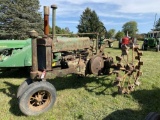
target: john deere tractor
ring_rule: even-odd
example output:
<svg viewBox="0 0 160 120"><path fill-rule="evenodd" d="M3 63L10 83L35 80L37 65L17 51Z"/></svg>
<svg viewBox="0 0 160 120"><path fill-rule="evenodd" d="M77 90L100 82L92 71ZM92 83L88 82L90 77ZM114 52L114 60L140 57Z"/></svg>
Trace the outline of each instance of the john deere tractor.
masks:
<svg viewBox="0 0 160 120"><path fill-rule="evenodd" d="M32 65L32 57L31 50L32 52L31 45L31 38L30 38L26 40L0 40L0 69L3 70L13 68L14 68L31 67Z"/></svg>
<svg viewBox="0 0 160 120"><path fill-rule="evenodd" d="M154 49L158 52L160 49L160 31L153 31L149 32L145 37L142 45L142 50L148 50L150 47L150 49Z"/></svg>

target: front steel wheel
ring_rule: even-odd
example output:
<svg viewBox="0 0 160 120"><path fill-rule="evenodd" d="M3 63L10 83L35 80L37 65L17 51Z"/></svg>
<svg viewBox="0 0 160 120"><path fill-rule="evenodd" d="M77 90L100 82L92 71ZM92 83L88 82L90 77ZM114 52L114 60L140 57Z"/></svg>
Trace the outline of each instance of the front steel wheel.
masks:
<svg viewBox="0 0 160 120"><path fill-rule="evenodd" d="M118 62L115 67L114 71L113 71L116 75L116 80L115 78L114 85L116 85L118 88L118 92L123 94L127 94L133 91L134 91L135 87L140 85L139 77L142 75L141 67L143 64L143 62L141 60L142 53L139 49L137 45L132 44L130 45L122 45L122 49L121 47L122 52L121 56L116 56L116 59Z"/></svg>
<svg viewBox="0 0 160 120"><path fill-rule="evenodd" d="M24 81L23 82L18 88L17 93L17 98L18 98L28 89L29 85L33 83L32 79L28 78Z"/></svg>
<svg viewBox="0 0 160 120"><path fill-rule="evenodd" d="M48 110L54 105L56 98L56 91L53 85L47 82L41 81L42 82L37 82L33 83L29 86L28 90L21 95L19 102L19 107L23 114L24 113L26 115L38 115L42 113L47 111Z"/></svg>

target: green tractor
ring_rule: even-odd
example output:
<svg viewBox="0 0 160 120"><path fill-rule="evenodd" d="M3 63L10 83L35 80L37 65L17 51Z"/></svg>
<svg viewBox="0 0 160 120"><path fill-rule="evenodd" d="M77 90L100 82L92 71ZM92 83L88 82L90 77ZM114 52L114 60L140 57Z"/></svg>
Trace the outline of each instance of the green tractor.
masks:
<svg viewBox="0 0 160 120"><path fill-rule="evenodd" d="M31 40L30 38L26 40L0 40L0 69L3 70L9 69L12 68L20 68L24 67L28 68L32 66L32 57L31 50L32 52L31 45Z"/></svg>
<svg viewBox="0 0 160 120"><path fill-rule="evenodd" d="M156 49L157 53L160 49L160 31L153 31L149 32L145 37L142 45L142 50L148 50L148 48L154 49L152 48Z"/></svg>

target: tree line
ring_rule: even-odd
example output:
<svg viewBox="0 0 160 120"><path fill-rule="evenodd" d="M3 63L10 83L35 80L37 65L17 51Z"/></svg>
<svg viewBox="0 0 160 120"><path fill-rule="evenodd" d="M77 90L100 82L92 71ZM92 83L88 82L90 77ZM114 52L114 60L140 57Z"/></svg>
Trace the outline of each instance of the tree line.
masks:
<svg viewBox="0 0 160 120"><path fill-rule="evenodd" d="M29 31L35 29L39 34L43 34L43 22L42 13L38 11L40 9L40 5L39 0L0 0L0 37L7 36L8 39L24 39L28 37L29 37L27 33ZM103 23L99 18L95 11L87 7L83 12L81 16L80 17L79 24L77 25L78 33L91 33L95 32L99 33L102 37L109 38L115 37L115 38L119 39L127 34L132 37L136 37L138 29L138 26L136 21L131 21L127 22L122 26L122 30L117 32L116 31L115 29L111 29L107 31L107 30ZM70 34L74 33L70 31L68 27L64 28L59 28L61 27L56 26L56 33L59 34ZM157 31L160 27L160 19L156 24ZM86 35L91 38L95 36L93 35ZM50 31L52 31L52 28L50 28Z"/></svg>

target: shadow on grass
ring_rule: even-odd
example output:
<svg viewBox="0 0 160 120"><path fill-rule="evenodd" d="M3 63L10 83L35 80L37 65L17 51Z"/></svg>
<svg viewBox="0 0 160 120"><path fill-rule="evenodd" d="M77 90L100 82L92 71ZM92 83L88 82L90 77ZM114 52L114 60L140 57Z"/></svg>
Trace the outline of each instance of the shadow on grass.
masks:
<svg viewBox="0 0 160 120"><path fill-rule="evenodd" d="M19 86L12 84L8 82L4 82L6 85L7 86L9 87L5 89L0 89L0 92L2 92L8 96L9 97L11 97L11 100L9 101L10 107L10 112L15 115L17 116L21 116L24 114L20 111L18 103L18 100L16 96L17 90Z"/></svg>
<svg viewBox="0 0 160 120"><path fill-rule="evenodd" d="M148 113L153 111L158 112L160 112L160 89L156 88L158 89L152 90L141 90L132 92L131 95L136 100L141 107L141 109L139 110L134 110L128 109L118 110L105 117L103 120L143 120ZM110 77L104 77L100 76L97 80L97 77L91 76L83 78L77 78L77 76L76 75L72 75L70 76L59 78L55 78L51 80L48 80L48 82L52 83L55 87L57 91L60 91L66 89L75 89L83 87L86 91L95 93L97 95L105 95L103 94L112 95L113 97L118 94L115 92L111 92L111 94L108 94L108 90L110 90L112 86L113 89L112 81ZM18 105L18 101L16 97L17 90L19 86L12 84L8 82L3 82L6 84L7 88L5 89L0 89L0 92L2 92L7 95L7 96L13 98L9 101L10 107L10 112L15 115L17 116L21 116L23 115L19 109ZM128 108L130 107L129 105Z"/></svg>
<svg viewBox="0 0 160 120"><path fill-rule="evenodd" d="M158 88L157 88L153 90L142 90L136 91L130 94L133 96L133 97L138 103L141 107L141 109L139 110L134 110L128 109L118 110L105 117L103 120L144 120L146 116L149 112L159 112L160 114L160 89Z"/></svg>
<svg viewBox="0 0 160 120"><path fill-rule="evenodd" d="M54 85L57 91L67 89L75 89L79 88L84 87L85 90L89 92L93 92L98 95L100 94L104 94L105 90L106 90L111 87L113 87L113 84L110 82L109 84L108 82L112 80L108 77L101 77L103 76L97 77L93 76L85 77L80 78L75 75L73 75L69 76L60 78L58 77L54 79L51 80L47 80ZM101 90L97 90L97 92L94 90L101 88ZM89 83L93 83L93 85L87 84ZM107 84L105 81L108 81Z"/></svg>
<svg viewBox="0 0 160 120"><path fill-rule="evenodd" d="M25 78L29 77L29 73L26 68L19 68L21 69L17 69L3 70L0 74L0 78Z"/></svg>
<svg viewBox="0 0 160 120"><path fill-rule="evenodd" d="M64 77L60 78L57 78L57 77L53 79L49 80L46 80L49 82L54 85L57 91L63 90L66 89L76 89L82 87L83 87L89 92L95 92L91 90L93 89L88 89L88 86L85 85L88 83L94 82L92 83L96 84L100 84L102 85L98 87L106 86L104 90L102 92L96 93L98 94L102 94L106 89L106 87L112 87L110 83L109 85L103 83L103 81L107 79L108 81L109 79L110 78L102 77L98 79L96 78L98 77L89 77L79 78L75 75L71 75L69 76ZM17 85L12 84L8 82L4 82L5 85L6 83L7 88L4 89L0 89L0 92L2 92L8 96L9 97L11 97L11 100L9 101L10 107L10 112L15 115L17 116L21 116L24 114L20 111L19 107L18 102L17 96L16 98L17 91L19 86ZM12 71L12 74L15 76L9 76L9 78L14 77L18 77L22 78L18 75L16 75L14 74L18 72L16 71ZM1 75L1 78L4 78L4 76L2 77ZM94 87L93 85L92 87Z"/></svg>

